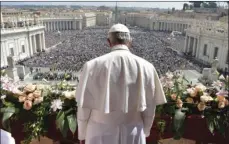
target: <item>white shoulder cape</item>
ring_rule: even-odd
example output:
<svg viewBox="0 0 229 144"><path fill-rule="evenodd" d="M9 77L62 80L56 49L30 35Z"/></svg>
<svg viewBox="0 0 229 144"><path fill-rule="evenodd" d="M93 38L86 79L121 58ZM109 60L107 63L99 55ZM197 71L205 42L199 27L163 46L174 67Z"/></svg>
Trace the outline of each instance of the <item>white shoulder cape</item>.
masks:
<svg viewBox="0 0 229 144"><path fill-rule="evenodd" d="M156 105L165 103L166 101L162 86L156 71L153 65L129 52L127 48L123 46L119 46L117 50L103 56L90 61L85 64L83 68L78 86L76 93L76 99L78 107L98 110L105 113L109 113L113 111L122 111L127 114L131 110L135 110L141 112L146 109L148 104L152 104L152 103Z"/></svg>

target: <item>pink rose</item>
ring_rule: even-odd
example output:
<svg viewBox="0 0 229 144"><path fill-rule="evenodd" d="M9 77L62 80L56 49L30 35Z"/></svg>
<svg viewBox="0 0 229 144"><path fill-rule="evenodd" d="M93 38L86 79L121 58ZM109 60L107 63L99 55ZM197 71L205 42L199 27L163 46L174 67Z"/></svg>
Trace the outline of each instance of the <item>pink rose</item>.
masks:
<svg viewBox="0 0 229 144"><path fill-rule="evenodd" d="M182 108L183 104L182 100L178 99L176 103L176 105L178 108Z"/></svg>
<svg viewBox="0 0 229 144"><path fill-rule="evenodd" d="M204 111L206 107L206 106L204 102L200 102L197 106L198 110L200 111Z"/></svg>
<svg viewBox="0 0 229 144"><path fill-rule="evenodd" d="M27 99L26 98L25 96L20 96L18 97L19 101L19 102L23 102Z"/></svg>
<svg viewBox="0 0 229 144"><path fill-rule="evenodd" d="M171 97L171 99L175 101L177 96L176 94L172 94Z"/></svg>
<svg viewBox="0 0 229 144"><path fill-rule="evenodd" d="M30 100L26 100L24 103L23 108L27 110L30 110L32 107L32 102Z"/></svg>
<svg viewBox="0 0 229 144"><path fill-rule="evenodd" d="M218 108L221 109L225 107L225 102L219 102L218 104Z"/></svg>

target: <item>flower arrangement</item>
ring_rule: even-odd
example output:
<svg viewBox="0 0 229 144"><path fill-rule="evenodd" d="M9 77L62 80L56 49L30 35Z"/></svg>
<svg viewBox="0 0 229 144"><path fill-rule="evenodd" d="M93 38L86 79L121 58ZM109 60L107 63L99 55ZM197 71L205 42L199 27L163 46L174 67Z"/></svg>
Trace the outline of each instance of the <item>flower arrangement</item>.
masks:
<svg viewBox="0 0 229 144"><path fill-rule="evenodd" d="M185 78L181 72L168 72L165 76L161 77L161 80L168 103L157 107L157 113L160 115L167 115L171 117L173 121L172 120L172 125L175 139L180 139L182 136L184 128L184 122L186 117L190 115L200 115L201 117L206 119L210 131L213 135L216 131L224 135L226 129L229 127L229 104L228 100L229 100L228 94L229 88L229 77L225 77L221 75L217 81L214 81L210 87L206 87L200 83L193 85L188 82Z"/></svg>
<svg viewBox="0 0 229 144"><path fill-rule="evenodd" d="M1 94L0 109L2 116L2 125L6 130L10 131L10 124L17 120L22 120L24 124L24 132L27 134L23 142L24 144L28 144L33 140L31 139L36 139L46 134L49 125L47 120L50 115L56 116L56 126L61 132L63 136L66 136L69 129L74 135L76 128L77 123L76 120L76 109L75 92L75 88L67 83L66 81L61 82L55 85L31 84L25 86L19 87L20 83L15 83L8 77L2 73L0 90Z"/></svg>

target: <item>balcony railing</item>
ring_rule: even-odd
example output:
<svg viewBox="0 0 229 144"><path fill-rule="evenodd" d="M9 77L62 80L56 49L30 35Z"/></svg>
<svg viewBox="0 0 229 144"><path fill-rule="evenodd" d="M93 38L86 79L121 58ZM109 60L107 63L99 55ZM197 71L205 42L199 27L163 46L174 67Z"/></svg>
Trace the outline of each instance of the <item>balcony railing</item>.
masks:
<svg viewBox="0 0 229 144"><path fill-rule="evenodd" d="M38 24L29 26L20 27L6 28L1 28L1 35L5 34L14 33L26 31L31 30L42 28L44 28L43 24L41 23Z"/></svg>

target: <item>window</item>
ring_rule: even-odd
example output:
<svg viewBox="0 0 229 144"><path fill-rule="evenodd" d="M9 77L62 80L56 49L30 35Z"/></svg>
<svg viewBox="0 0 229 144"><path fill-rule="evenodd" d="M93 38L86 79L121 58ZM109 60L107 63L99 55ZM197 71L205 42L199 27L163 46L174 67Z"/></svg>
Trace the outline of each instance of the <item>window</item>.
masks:
<svg viewBox="0 0 229 144"><path fill-rule="evenodd" d="M204 47L203 55L206 56L207 54L207 44L205 44Z"/></svg>
<svg viewBox="0 0 229 144"><path fill-rule="evenodd" d="M214 58L218 57L218 47L215 47L214 54L213 58L216 59Z"/></svg>
<svg viewBox="0 0 229 144"><path fill-rule="evenodd" d="M13 56L14 56L14 52L13 48L10 48L10 52L12 53L9 53Z"/></svg>
<svg viewBox="0 0 229 144"><path fill-rule="evenodd" d="M22 45L22 53L25 53L25 47L26 46Z"/></svg>

